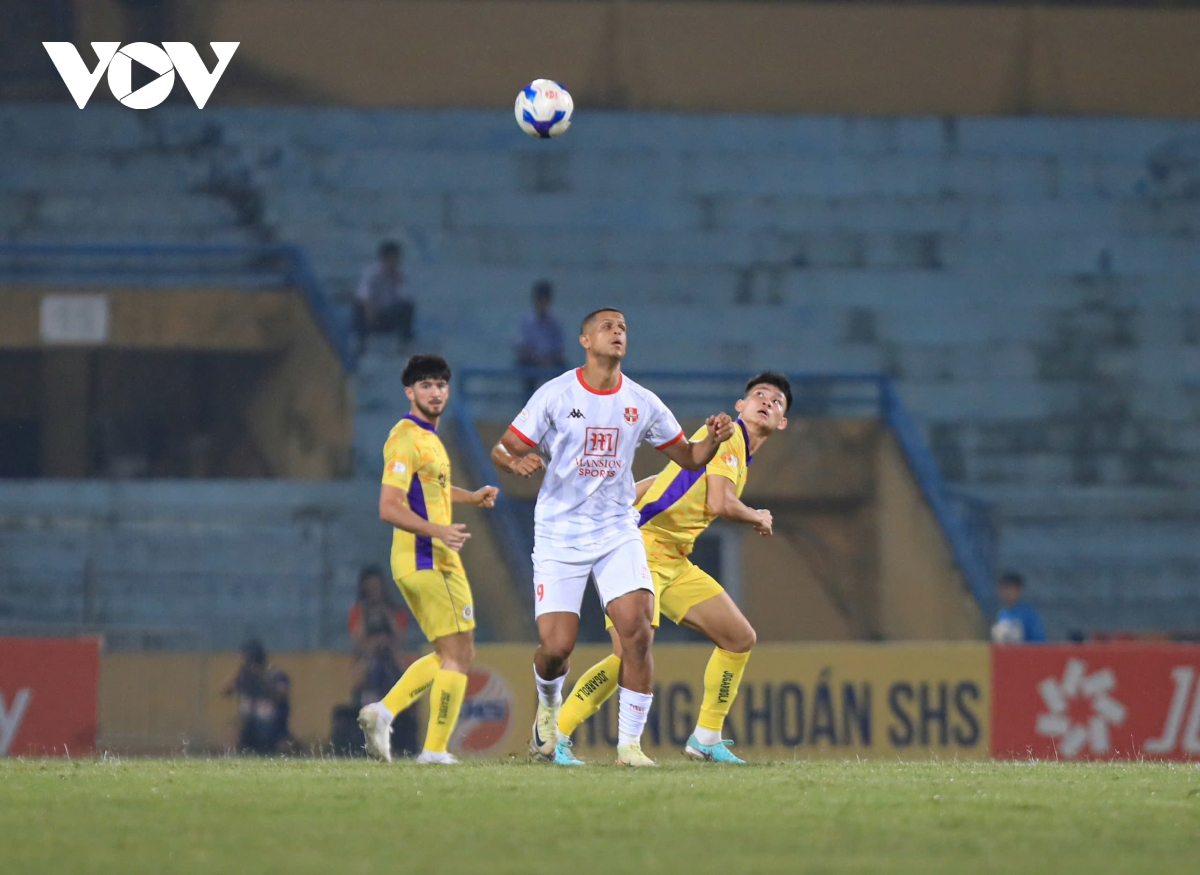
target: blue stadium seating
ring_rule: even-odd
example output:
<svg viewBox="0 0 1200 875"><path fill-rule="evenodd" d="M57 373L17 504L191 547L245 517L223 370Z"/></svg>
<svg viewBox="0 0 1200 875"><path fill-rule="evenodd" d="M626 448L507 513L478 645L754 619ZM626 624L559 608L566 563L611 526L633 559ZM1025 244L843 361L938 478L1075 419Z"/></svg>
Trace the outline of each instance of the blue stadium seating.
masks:
<svg viewBox="0 0 1200 875"><path fill-rule="evenodd" d="M532 280L546 275L557 283L557 310L567 324L600 301L625 307L634 331L630 368L882 371L894 375L949 479L998 499L1005 524L1000 561L1024 568L1053 635L1075 627L1200 627L1200 564L1193 548L1200 509L1172 503L1200 484L1200 175L1200 123L1168 120L1032 118L891 119L705 116L581 111L566 138L542 143L519 135L508 112L323 110L306 108L162 109L143 113L65 105L0 107L0 209L0 238L14 240L287 241L306 246L326 287L344 303L382 236L405 240L422 345L445 352L459 367L504 364L516 329L509 314L524 305ZM383 374L394 373L391 347L376 343L364 368L359 446L369 470L392 398ZM1127 550L1086 517L1087 496L1112 495L1112 533L1129 533ZM1122 496L1136 492L1149 509L1136 519L1121 517ZM1060 492L1072 501L1030 503L1029 495Z"/></svg>

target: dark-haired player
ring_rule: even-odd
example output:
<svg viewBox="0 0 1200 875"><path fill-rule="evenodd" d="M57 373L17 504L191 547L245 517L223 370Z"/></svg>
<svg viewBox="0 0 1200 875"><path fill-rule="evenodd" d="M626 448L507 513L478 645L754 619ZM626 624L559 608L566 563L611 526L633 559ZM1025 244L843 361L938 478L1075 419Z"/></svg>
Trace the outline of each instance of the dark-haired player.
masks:
<svg viewBox="0 0 1200 875"><path fill-rule="evenodd" d="M365 706L358 714L368 753L378 759L389 762L391 724L395 714L414 703L427 690L431 690L431 705L424 750L416 760L421 763L456 763L447 747L463 702L474 652L473 635L475 624L472 593L458 552L470 537L464 525L452 523L452 503L493 507L498 489L489 485L472 492L452 486L450 460L435 431L449 396L450 367L441 356L422 354L410 358L401 376L412 409L392 429L385 444L379 517L394 527L391 564L394 579L424 634L436 651L414 662L381 702Z"/></svg>
<svg viewBox="0 0 1200 875"><path fill-rule="evenodd" d="M637 483L639 522L658 596L654 621L657 627L660 612L676 623L704 634L715 646L704 675L704 694L696 727L685 746L685 755L692 759L739 764L744 762L729 751L730 742L720 739L724 721L731 708L756 637L753 628L720 584L688 559L696 539L716 517L749 524L761 535L771 536L773 523L770 511L752 509L740 501L753 455L773 432L785 429L792 396L788 379L778 372L764 372L748 380L744 397L735 403L739 416L733 438L722 445L721 453L701 471L688 471L671 462L658 476ZM560 741L554 761L562 766L583 764L571 753L569 736L611 696L621 664L621 641L613 634L614 653L583 673L561 710L558 724ZM708 430L704 425L691 440L702 441Z"/></svg>
<svg viewBox="0 0 1200 875"><path fill-rule="evenodd" d="M539 387L491 453L499 468L528 477L542 466L544 453L546 472L536 501L534 552L535 614L541 643L533 658L539 701L530 748L536 757L552 760L558 745L557 723L563 685L578 632L580 607L590 575L626 657L620 671L619 686L618 765L655 766L641 750L640 741L653 696L652 625L655 601L652 580L634 506L637 493L631 470L635 447L648 441L683 469L700 470L714 458L722 442L734 436L734 426L727 414L709 417L704 438L688 442L674 415L653 392L622 376L621 363L627 348L626 320L619 311L605 307L586 316L581 326L580 343L586 351L586 364Z"/></svg>

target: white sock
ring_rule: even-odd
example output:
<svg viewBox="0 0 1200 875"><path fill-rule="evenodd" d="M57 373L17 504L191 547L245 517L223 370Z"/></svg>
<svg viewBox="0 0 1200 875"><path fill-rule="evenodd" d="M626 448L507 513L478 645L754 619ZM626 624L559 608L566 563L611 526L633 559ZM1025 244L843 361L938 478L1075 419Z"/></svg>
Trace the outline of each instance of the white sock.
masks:
<svg viewBox="0 0 1200 875"><path fill-rule="evenodd" d="M702 745L711 746L720 743L722 735L720 730L705 729L697 725L693 734L697 741Z"/></svg>
<svg viewBox="0 0 1200 875"><path fill-rule="evenodd" d="M639 744L653 699L653 694L639 693L619 685L618 734L618 745Z"/></svg>
<svg viewBox="0 0 1200 875"><path fill-rule="evenodd" d="M562 701L562 689L567 675L551 680L544 680L538 674L535 666L535 678L538 691L539 700L542 705L548 707L554 707L560 705Z"/></svg>
<svg viewBox="0 0 1200 875"><path fill-rule="evenodd" d="M384 703L381 701L373 704L383 716L389 724L394 721L394 716Z"/></svg>

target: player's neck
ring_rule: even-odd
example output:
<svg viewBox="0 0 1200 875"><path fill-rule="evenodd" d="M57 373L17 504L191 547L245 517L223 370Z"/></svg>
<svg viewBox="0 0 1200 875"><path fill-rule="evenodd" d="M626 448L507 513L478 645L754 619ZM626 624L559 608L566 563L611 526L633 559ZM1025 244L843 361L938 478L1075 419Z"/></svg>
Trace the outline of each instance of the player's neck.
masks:
<svg viewBox="0 0 1200 875"><path fill-rule="evenodd" d="M430 417L420 411L417 407L413 406L408 413L408 417L417 420L419 424L427 424L436 430L439 424L440 416Z"/></svg>
<svg viewBox="0 0 1200 875"><path fill-rule="evenodd" d="M745 428L748 441L747 450L751 456L758 452L759 448L764 444L770 435L771 431L770 429L746 423L739 418L739 420Z"/></svg>
<svg viewBox="0 0 1200 875"><path fill-rule="evenodd" d="M615 390L621 383L621 363L619 359L593 357L589 355L581 371L584 383L591 389L601 392L609 392Z"/></svg>

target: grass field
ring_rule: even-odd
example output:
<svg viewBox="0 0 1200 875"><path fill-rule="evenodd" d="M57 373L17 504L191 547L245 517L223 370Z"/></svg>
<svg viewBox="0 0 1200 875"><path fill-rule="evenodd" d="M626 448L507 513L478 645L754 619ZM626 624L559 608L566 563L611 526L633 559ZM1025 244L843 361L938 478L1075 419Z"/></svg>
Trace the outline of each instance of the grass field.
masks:
<svg viewBox="0 0 1200 875"><path fill-rule="evenodd" d="M728 768L678 762L650 772L595 765L576 771L514 762L444 768L338 760L0 760L0 873L289 873L481 872L492 873L653 873L848 872L1191 873L1200 871L1200 767L1141 764L1109 765L953 763L795 762Z"/></svg>

